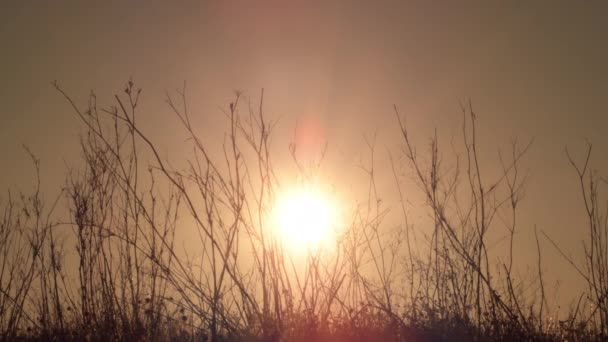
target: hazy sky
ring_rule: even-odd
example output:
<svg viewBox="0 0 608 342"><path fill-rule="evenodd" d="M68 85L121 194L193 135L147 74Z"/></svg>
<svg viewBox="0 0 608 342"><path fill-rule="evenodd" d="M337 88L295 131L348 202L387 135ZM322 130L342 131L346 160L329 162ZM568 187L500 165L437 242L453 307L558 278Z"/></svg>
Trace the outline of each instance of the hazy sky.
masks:
<svg viewBox="0 0 608 342"><path fill-rule="evenodd" d="M240 2L130 1L2 1L0 8L0 104L0 186L31 184L32 170L21 145L26 144L42 159L43 181L55 188L63 179L65 167L76 163L79 124L63 99L49 85L55 79L82 104L91 89L99 93L98 103L107 103L131 76L144 89L143 106L146 132L168 146L167 155L186 145L181 135L171 135L178 127L164 103L163 92L180 87L187 80L191 102L204 135L214 136L220 109L230 101L233 89L241 89L255 100L263 87L269 115L283 118L276 142L283 145L297 118L315 117L329 143L328 163L353 168L362 157L363 133L379 132L379 146L397 147L398 139L392 108L395 103L407 117L414 134L423 144L435 126L446 139L459 131L459 103L471 98L478 113L483 153L494 156L498 147L507 148L511 137L536 141L524 164L531 174L523 209L528 234L535 223L573 254L586 232L577 181L563 152L566 143L580 156L587 138L594 144L594 168L608 175L608 138L604 135L608 125L608 4L604 1L476 1L391 1L244 1ZM557 256L545 242L548 258Z"/></svg>

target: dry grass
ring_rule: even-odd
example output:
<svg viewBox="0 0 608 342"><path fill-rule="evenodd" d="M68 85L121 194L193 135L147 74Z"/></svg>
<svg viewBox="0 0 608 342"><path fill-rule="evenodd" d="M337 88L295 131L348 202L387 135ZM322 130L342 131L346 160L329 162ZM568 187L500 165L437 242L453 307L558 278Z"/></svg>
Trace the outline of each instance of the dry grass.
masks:
<svg viewBox="0 0 608 342"><path fill-rule="evenodd" d="M241 94L237 93L225 112L227 127L222 151L211 150L190 121L185 89L166 100L193 147L185 168L175 169L159 156L158 147L139 125L138 102L141 91L131 81L110 107L98 108L94 94L83 109L56 84L82 124L82 167L68 172L60 197L48 205L41 197L38 185L31 195L7 196L0 219L1 286L0 301L0 340L47 341L137 341L487 341L601 341L608 335L608 257L606 213L599 205L599 178L587 171L592 149L581 166L569 158L578 174L589 219L589 245L585 248L587 264L581 267L568 259L590 286L568 319L557 322L547 314L540 249L538 255L538 291L533 296L539 300L522 297L513 278L514 236L518 229L517 213L526 177L520 171L520 163L530 145L513 144L509 157L501 156L500 175L492 180L484 176L485 166L479 156L475 114L470 104L463 108L462 141L449 163L443 160L437 136L432 137L429 150L418 154L407 127L395 108L404 150L392 164L395 183L404 204L400 226L385 224L386 210L377 191L373 141L367 141L372 161L367 167L369 191L336 244L332 257L309 254L304 267L299 269L268 229L268 214L279 184L273 165L270 138L274 124L263 115L263 92L258 106L241 113ZM396 169L407 167L424 195L433 224L423 253L412 245L419 228L410 224L401 187L403 179ZM511 237L507 255L497 267L488 250L488 233L497 225L506 226ZM193 227L198 254L182 253L177 234L184 219ZM314 177L315 169L298 162L293 144L290 149L303 179ZM58 203L69 209L67 215L54 215ZM590 312L580 309L591 304L595 309ZM40 171L40 165L32 154L36 170Z"/></svg>

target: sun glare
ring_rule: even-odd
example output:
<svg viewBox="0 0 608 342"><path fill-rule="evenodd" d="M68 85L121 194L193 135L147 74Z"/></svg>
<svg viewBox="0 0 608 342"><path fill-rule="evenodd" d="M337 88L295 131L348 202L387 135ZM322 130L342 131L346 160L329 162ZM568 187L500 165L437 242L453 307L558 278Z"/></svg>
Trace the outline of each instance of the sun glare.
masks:
<svg viewBox="0 0 608 342"><path fill-rule="evenodd" d="M275 220L278 231L284 241L288 243L288 248L307 249L320 247L331 242L333 238L337 222L337 209L334 202L329 195L317 190L304 188L300 188L289 191L278 198L275 209Z"/></svg>

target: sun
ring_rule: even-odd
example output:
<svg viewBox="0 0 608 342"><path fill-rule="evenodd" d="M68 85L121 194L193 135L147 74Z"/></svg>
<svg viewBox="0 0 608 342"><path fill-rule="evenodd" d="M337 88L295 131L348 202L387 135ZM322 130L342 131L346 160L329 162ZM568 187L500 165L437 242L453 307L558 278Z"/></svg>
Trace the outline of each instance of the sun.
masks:
<svg viewBox="0 0 608 342"><path fill-rule="evenodd" d="M329 244L333 241L338 222L338 209L335 201L329 194L324 192L319 189L311 188L299 187L290 190L278 196L274 211L274 217L276 228L283 241L288 244L288 248L301 250L304 249L315 249Z"/></svg>

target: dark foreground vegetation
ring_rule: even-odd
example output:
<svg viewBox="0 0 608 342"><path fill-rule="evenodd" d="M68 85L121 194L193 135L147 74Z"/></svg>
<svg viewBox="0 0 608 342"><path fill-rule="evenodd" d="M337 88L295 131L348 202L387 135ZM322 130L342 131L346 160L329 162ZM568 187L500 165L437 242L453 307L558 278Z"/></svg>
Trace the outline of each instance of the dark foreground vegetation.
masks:
<svg viewBox="0 0 608 342"><path fill-rule="evenodd" d="M564 256L564 265L575 268L588 285L586 292L574 299L571 311L559 319L548 311L542 267L537 266L538 277L526 280L514 278L514 237L518 231L518 209L526 178L519 165L529 146L514 143L510 153L500 156L500 165L488 165L479 158L475 115L470 105L463 107L462 139L442 151L437 137L431 137L429 148L416 150L407 126L395 108L395 122L399 124L403 149L392 153L392 175L402 203L400 224L386 223L387 208L377 190L373 158L367 167L369 191L352 212L331 253L311 250L302 262L296 262L268 227L271 207L280 185L270 144L272 126L263 113L263 93L256 105L245 103L239 93L225 111L226 135L222 144L211 144L197 132L187 105L185 89L167 97L168 106L184 129L190 157L177 167L162 157L164 151L142 129L138 105L141 91L130 82L112 103L98 107L94 93L87 103L77 103L55 84L82 124L80 164L66 173L66 180L57 199L42 198L39 182L32 193L3 195L0 216L0 340L5 341L520 341L601 341L608 336L608 258L606 210L600 205L599 178L590 172L591 147L582 163L571 162L580 179L583 203L589 217L583 266ZM420 227L409 223L406 194L401 190L405 178L413 179L425 198L430 227ZM491 255L487 236L497 229L508 230L511 243L500 260ZM296 144L289 146L300 174L298 182L314 182L316 164L298 162ZM487 168L502 170L496 178L484 177ZM528 284L534 284L535 293L523 293ZM541 265L542 253L538 247L538 258L530 264ZM537 244L550 236L537 232ZM36 157L32 154L36 170L43 172ZM374 143L369 141L370 155L374 155Z"/></svg>

